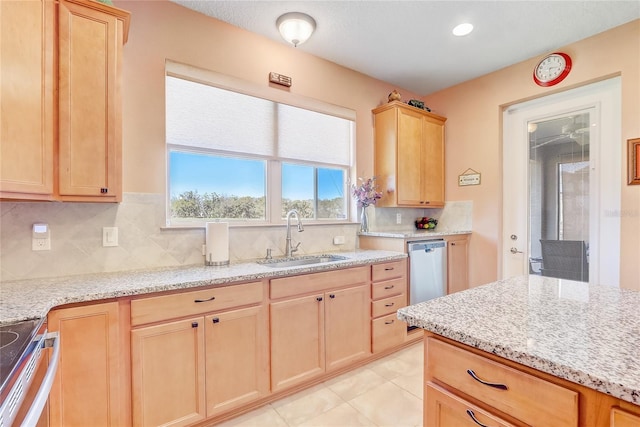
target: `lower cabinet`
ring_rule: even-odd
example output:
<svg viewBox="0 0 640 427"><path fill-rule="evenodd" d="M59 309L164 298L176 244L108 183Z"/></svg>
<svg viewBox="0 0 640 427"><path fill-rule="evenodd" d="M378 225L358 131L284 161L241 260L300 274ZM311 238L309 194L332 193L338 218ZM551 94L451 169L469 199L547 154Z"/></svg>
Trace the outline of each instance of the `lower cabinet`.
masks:
<svg viewBox="0 0 640 427"><path fill-rule="evenodd" d="M481 426L504 427L513 427L513 425L445 390L432 383L427 383L425 388L424 401L425 426L434 427L476 427Z"/></svg>
<svg viewBox="0 0 640 427"><path fill-rule="evenodd" d="M369 284L359 286L309 295L271 303L271 367L272 391L278 391L302 383L327 371L346 366L371 354L370 347L370 299Z"/></svg>
<svg viewBox="0 0 640 427"><path fill-rule="evenodd" d="M468 239L466 235L455 235L446 237L447 247L447 294L453 293L468 289L469 285L468 282Z"/></svg>
<svg viewBox="0 0 640 427"><path fill-rule="evenodd" d="M371 355L371 315L370 266L274 279L272 279L270 288L271 386L273 393L296 385L301 384L326 372L342 368Z"/></svg>
<svg viewBox="0 0 640 427"><path fill-rule="evenodd" d="M636 427L640 426L640 408L636 408L638 411L638 413L632 413L622 409L618 407L611 408L611 416L610 427Z"/></svg>
<svg viewBox="0 0 640 427"><path fill-rule="evenodd" d="M407 306L407 260L401 260L381 264L377 264L372 267L372 349L373 353L378 353L403 344L407 339L407 324L397 319L396 313L398 309Z"/></svg>
<svg viewBox="0 0 640 427"><path fill-rule="evenodd" d="M50 395L50 426L120 426L129 424L127 404L123 387L126 368L121 358L121 352L119 330L119 310L117 301L92 305L55 309L48 314L48 330L60 332L60 357L57 371Z"/></svg>
<svg viewBox="0 0 640 427"><path fill-rule="evenodd" d="M131 357L132 361L132 420L134 426L184 426L193 424L229 411L267 395L269 391L268 339L267 306L262 303L263 283L256 282L226 287L154 297L132 301ZM157 318L163 316L181 317L176 320ZM183 314L194 314L185 318Z"/></svg>
<svg viewBox="0 0 640 427"><path fill-rule="evenodd" d="M434 426L454 426L475 425L473 418L480 421L481 425L511 425L504 419L511 418L520 425L539 426L577 427L579 420L579 396L577 392L451 344L446 343L436 338L427 336L425 346L425 420L431 420ZM487 412L480 410L479 406L487 408Z"/></svg>

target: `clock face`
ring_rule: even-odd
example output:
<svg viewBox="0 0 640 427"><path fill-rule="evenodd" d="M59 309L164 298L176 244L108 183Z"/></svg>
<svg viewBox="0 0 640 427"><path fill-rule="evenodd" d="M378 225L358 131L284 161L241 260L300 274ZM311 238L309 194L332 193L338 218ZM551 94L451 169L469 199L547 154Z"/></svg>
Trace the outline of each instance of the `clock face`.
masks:
<svg viewBox="0 0 640 427"><path fill-rule="evenodd" d="M563 80L568 75L571 68L571 60L568 55L561 53L553 53L544 58L535 68L533 74L533 78L536 83L541 86L551 86L556 84Z"/></svg>

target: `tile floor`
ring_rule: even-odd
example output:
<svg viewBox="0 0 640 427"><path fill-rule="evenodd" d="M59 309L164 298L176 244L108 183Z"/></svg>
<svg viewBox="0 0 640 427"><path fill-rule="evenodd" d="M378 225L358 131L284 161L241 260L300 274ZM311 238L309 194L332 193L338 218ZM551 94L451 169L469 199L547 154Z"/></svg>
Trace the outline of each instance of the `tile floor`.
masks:
<svg viewBox="0 0 640 427"><path fill-rule="evenodd" d="M366 426L379 427L413 427L422 426L422 402L423 352L422 341L396 353L311 388L277 401L219 425L219 427L299 427L308 426L329 427L333 426L346 427Z"/></svg>

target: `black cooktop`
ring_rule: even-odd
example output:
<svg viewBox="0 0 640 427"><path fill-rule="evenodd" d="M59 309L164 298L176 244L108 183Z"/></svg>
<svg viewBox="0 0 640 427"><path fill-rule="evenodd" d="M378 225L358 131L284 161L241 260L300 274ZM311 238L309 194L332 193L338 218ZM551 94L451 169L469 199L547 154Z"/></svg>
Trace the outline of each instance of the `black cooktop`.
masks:
<svg viewBox="0 0 640 427"><path fill-rule="evenodd" d="M43 319L36 319L34 320L28 320L13 324L2 326L0 328L0 390L3 390L14 369L19 363L22 356L27 349L43 323Z"/></svg>

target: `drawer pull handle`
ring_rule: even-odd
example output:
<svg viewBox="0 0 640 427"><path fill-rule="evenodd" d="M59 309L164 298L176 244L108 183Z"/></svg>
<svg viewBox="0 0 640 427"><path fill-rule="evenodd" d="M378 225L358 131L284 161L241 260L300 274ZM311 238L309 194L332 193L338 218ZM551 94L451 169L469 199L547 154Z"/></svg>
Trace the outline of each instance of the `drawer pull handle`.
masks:
<svg viewBox="0 0 640 427"><path fill-rule="evenodd" d="M212 320L212 324L213 323L215 324L220 322L220 319L216 317L215 316Z"/></svg>
<svg viewBox="0 0 640 427"><path fill-rule="evenodd" d="M390 271L394 270L394 267L387 267L386 266L385 271Z"/></svg>
<svg viewBox="0 0 640 427"><path fill-rule="evenodd" d="M394 285L389 285L391 286L387 286L383 289L388 290L392 289L396 286Z"/></svg>
<svg viewBox="0 0 640 427"><path fill-rule="evenodd" d="M201 303L215 300L215 296L212 297L208 299L197 299L193 301L196 303Z"/></svg>
<svg viewBox="0 0 640 427"><path fill-rule="evenodd" d="M396 304L394 303L389 303L384 305L386 306L384 307L392 307Z"/></svg>
<svg viewBox="0 0 640 427"><path fill-rule="evenodd" d="M508 390L508 388L506 385L498 383L493 383L485 381L481 379L477 376L473 370L469 369L468 368L467 372L469 375L477 381L485 385L495 388L503 390Z"/></svg>
<svg viewBox="0 0 640 427"><path fill-rule="evenodd" d="M192 322L191 326L193 327L191 328L197 328L198 326L198 322Z"/></svg>
<svg viewBox="0 0 640 427"><path fill-rule="evenodd" d="M473 411L468 409L467 408L466 412L471 419L478 425L482 427L490 427L478 421Z"/></svg>
<svg viewBox="0 0 640 427"><path fill-rule="evenodd" d="M390 321L385 321L385 324L388 325L392 324L396 321L394 320L388 320Z"/></svg>

